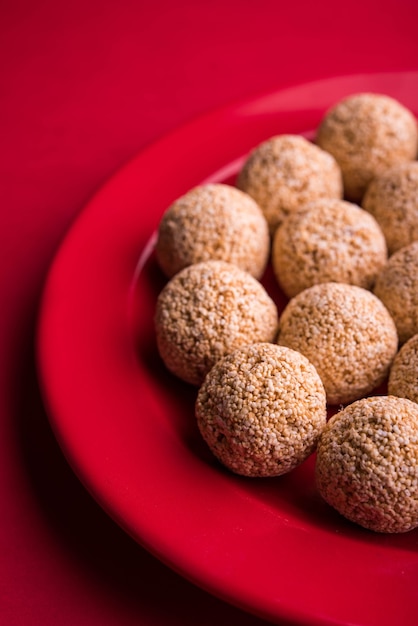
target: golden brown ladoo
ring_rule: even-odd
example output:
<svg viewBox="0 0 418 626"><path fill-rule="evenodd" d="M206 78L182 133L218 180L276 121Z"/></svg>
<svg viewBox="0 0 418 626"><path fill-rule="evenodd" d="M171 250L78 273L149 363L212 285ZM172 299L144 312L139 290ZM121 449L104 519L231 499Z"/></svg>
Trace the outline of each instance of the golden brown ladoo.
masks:
<svg viewBox="0 0 418 626"><path fill-rule="evenodd" d="M341 200L329 199L321 199L307 205L301 210L287 217L275 233L272 249L272 263L275 275L284 292L291 298L303 290L316 284L332 281L356 285L368 289L372 288L377 275L387 262L387 249L384 236L374 217L356 205Z"/></svg>
<svg viewBox="0 0 418 626"><path fill-rule="evenodd" d="M342 178L340 169L333 157L300 135L277 135L263 142L254 148L243 165L237 180L237 186L254 198L264 213L272 235L287 215L299 210L306 203L323 197L342 198Z"/></svg>
<svg viewBox="0 0 418 626"><path fill-rule="evenodd" d="M268 261L270 250L270 242L268 226L263 214L256 202L248 194L229 185L217 183L197 186L175 201L164 214L158 228L156 247L156 256L160 266L169 278L185 267L199 262L211 260L221 260L235 264L257 278L261 277Z"/></svg>
<svg viewBox="0 0 418 626"><path fill-rule="evenodd" d="M333 507L348 519L370 530L386 533L397 533L409 531L418 526L418 405L406 399L392 396L377 396L359 400L350 405L329 420L319 439L316 461L316 481L320 494Z"/></svg>
<svg viewBox="0 0 418 626"><path fill-rule="evenodd" d="M158 350L167 368L181 379L195 385L200 385L207 373L219 358L239 347L246 344L259 341L274 341L278 328L278 316L277 307L264 288L254 277L232 264L221 261L208 261L189 266L178 273L168 282L160 293L157 302L155 316L155 326Z"/></svg>
<svg viewBox="0 0 418 626"><path fill-rule="evenodd" d="M393 168L373 179L367 188L362 204L363 208L372 214L379 224L384 234L390 255L406 245L418 240L418 161L412 161Z"/></svg>
<svg viewBox="0 0 418 626"><path fill-rule="evenodd" d="M290 300L281 315L278 343L299 351L307 357L317 369L325 388L329 404L346 404L366 395L383 382L388 373L398 347L398 339L394 322L382 302L368 290L353 285L331 282L311 287L303 291Z"/></svg>
<svg viewBox="0 0 418 626"><path fill-rule="evenodd" d="M398 101L385 95L373 93L362 93L352 95L340 101L326 113L318 129L316 141L319 146L333 155L341 168L343 176L345 197L351 201L360 202L369 183L375 176L380 175L392 167L416 158L418 149L418 133L416 120L412 113Z"/></svg>
<svg viewBox="0 0 418 626"><path fill-rule="evenodd" d="M304 461L314 451L319 436L326 423L326 399L323 385L313 365L301 353L269 343L257 343L239 349L219 360L208 374L198 393L196 404L196 417L201 434L216 457L233 472L247 476L277 476L288 472Z"/></svg>
<svg viewBox="0 0 418 626"><path fill-rule="evenodd" d="M384 304L389 311L396 325L401 345L418 332L418 241L407 246L400 249L392 255L377 277L374 289L374 293Z"/></svg>
<svg viewBox="0 0 418 626"><path fill-rule="evenodd" d="M388 383L388 392L392 395L403 397L418 403L418 334L410 338L401 348L397 354L391 368Z"/></svg>

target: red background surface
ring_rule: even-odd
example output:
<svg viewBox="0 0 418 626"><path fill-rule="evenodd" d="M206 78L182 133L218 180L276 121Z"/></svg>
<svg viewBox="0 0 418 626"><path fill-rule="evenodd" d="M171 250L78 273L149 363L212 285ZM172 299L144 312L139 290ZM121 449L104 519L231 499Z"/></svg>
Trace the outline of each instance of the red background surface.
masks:
<svg viewBox="0 0 418 626"><path fill-rule="evenodd" d="M106 178L138 151L174 127L217 106L270 89L324 77L370 71L418 69L418 4L413 0L355 0L350 4L296 0L286 4L271 0L226 0L169 2L111 1L71 2L3 0L0 4L0 504L0 625L50 625L161 626L241 623L245 626L261 626L264 622L207 595L154 559L114 524L88 495L66 463L52 435L37 385L33 344L38 304L45 275L55 252L75 216Z"/></svg>

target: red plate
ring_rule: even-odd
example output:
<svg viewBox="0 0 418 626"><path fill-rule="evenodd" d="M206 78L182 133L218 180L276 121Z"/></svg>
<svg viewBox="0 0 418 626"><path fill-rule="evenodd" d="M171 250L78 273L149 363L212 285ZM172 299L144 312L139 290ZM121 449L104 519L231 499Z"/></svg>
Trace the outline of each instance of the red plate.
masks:
<svg viewBox="0 0 418 626"><path fill-rule="evenodd" d="M416 626L418 618L418 531L392 536L375 534L347 522L322 501L314 488L313 457L289 475L274 479L247 479L232 475L217 464L201 440L195 424L193 408L196 391L167 373L157 354L153 328L153 313L157 294L164 282L153 255L153 236L162 213L174 199L202 181L230 181L250 148L275 133L312 133L327 107L351 92L372 91L390 94L418 113L418 72L334 78L272 93L225 108L193 122L148 148L114 177L89 204L65 240L50 270L41 308L38 341L39 371L52 425L67 458L81 480L110 515L139 542L174 569L215 595L272 621L290 620L303 624L346 624L368 626ZM278 291L267 275L267 285L278 299Z"/></svg>

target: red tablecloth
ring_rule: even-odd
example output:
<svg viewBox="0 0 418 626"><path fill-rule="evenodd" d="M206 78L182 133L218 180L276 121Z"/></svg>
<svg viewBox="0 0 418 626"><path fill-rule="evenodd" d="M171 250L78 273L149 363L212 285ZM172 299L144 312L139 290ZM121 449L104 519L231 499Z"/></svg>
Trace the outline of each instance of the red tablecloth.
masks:
<svg viewBox="0 0 418 626"><path fill-rule="evenodd" d="M50 0L4 0L0 7L0 200L0 624L9 626L138 625L160 626L240 623L246 626L259 626L266 623L200 591L149 555L112 522L82 487L64 459L51 432L37 384L33 343L39 297L50 261L75 216L107 177L142 148L177 125L214 107L268 89L338 74L418 68L418 3L414 0L354 0L350 3L266 0L225 0L170 2L166 0L145 3L132 0L61 3Z"/></svg>

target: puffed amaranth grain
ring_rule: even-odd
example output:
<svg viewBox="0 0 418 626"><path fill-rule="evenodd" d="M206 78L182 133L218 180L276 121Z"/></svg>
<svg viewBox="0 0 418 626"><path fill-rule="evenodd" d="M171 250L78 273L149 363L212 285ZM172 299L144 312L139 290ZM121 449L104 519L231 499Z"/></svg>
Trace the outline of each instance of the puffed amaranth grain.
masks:
<svg viewBox="0 0 418 626"><path fill-rule="evenodd" d="M216 457L233 472L247 476L277 476L290 471L305 460L314 451L319 436L326 423L326 400L324 387L313 365L302 355L290 349L267 343L258 343L241 348L219 360L207 376L198 393L196 404L196 417L201 434Z"/></svg>
<svg viewBox="0 0 418 626"><path fill-rule="evenodd" d="M261 277L268 261L270 250L270 242L268 226L260 207L249 195L238 189L229 185L218 183L198 185L176 200L163 215L158 229L156 247L156 256L160 266L166 275L171 278L174 274L189 265L208 260L221 260L235 264L257 278Z"/></svg>
<svg viewBox="0 0 418 626"><path fill-rule="evenodd" d="M342 198L342 177L340 169L335 160L331 155L301 136L287 134L274 136L258 145L251 151L240 172L237 181L237 186L253 197L263 211L272 234L287 215L298 210L306 203L323 197Z"/></svg>
<svg viewBox="0 0 418 626"><path fill-rule="evenodd" d="M356 285L368 289L373 287L376 277L387 261L387 248L384 236L374 217L356 205L342 200L322 199L309 204L302 210L287 217L275 233L272 249L272 263L275 276L286 295L291 298L303 290L316 284L333 281Z"/></svg>
<svg viewBox="0 0 418 626"><path fill-rule="evenodd" d="M373 293L360 287L339 283L331 282L313 286L303 291L290 300L280 318L279 344L298 350L314 364L323 382L329 404L346 404L362 397L369 393L384 381L397 351L398 341L395 324L384 305Z"/></svg>
<svg viewBox="0 0 418 626"><path fill-rule="evenodd" d="M390 255L406 245L418 240L418 161L412 161L392 168L383 174L373 179L368 186L361 205L376 218L385 236Z"/></svg>
<svg viewBox="0 0 418 626"><path fill-rule="evenodd" d="M340 166L343 176L345 198L352 201L360 202L369 183L373 177L380 175L393 166L415 159L418 151L418 133L416 119L410 111L396 100L385 95L373 93L358 93L350 96L340 101L325 114L318 128L316 144L333 155Z"/></svg>
<svg viewBox="0 0 418 626"><path fill-rule="evenodd" d="M219 358L239 347L249 343L260 341L270 342L275 340L278 328L278 316L277 307L264 288L254 277L232 264L221 261L209 261L189 266L178 273L168 282L158 296L155 317L155 326L158 350L162 359L169 370L183 380L195 385L200 385L207 373Z"/></svg>
<svg viewBox="0 0 418 626"><path fill-rule="evenodd" d="M418 333L407 341L400 349L395 358L390 371L388 382L388 390L389 394L405 398L418 403Z"/></svg>
<svg viewBox="0 0 418 626"><path fill-rule="evenodd" d="M396 533L407 532L418 526L418 405L406 399L392 396L377 396L362 399L350 405L330 419L323 431L318 444L315 470L318 489L323 498L346 518L368 529L383 533Z"/></svg>
<svg viewBox="0 0 418 626"><path fill-rule="evenodd" d="M373 292L384 304L393 318L396 325L401 345L418 332L418 241L396 251L389 259L388 262L378 275Z"/></svg>

